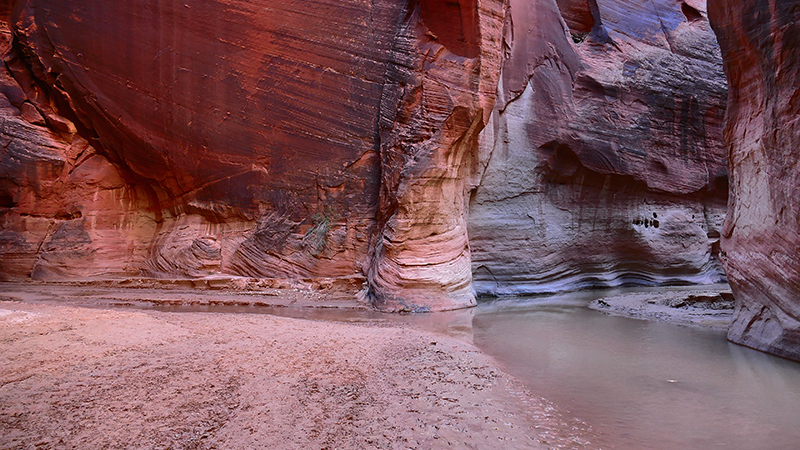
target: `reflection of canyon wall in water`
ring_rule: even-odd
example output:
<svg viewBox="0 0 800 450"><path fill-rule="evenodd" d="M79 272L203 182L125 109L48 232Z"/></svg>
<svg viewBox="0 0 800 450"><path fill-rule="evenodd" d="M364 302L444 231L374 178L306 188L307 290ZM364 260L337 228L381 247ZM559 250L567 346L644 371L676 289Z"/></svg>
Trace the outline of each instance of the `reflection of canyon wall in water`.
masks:
<svg viewBox="0 0 800 450"><path fill-rule="evenodd" d="M725 166L719 139L725 92L719 57L701 2L542 0L460 0L275 2L271 1L108 2L97 0L18 0L0 12L10 25L0 32L6 62L0 78L0 139L0 274L2 278L51 280L142 276L165 277L239 276L293 279L327 277L367 280L373 305L388 310L450 309L474 304L473 272L478 293L529 292L625 282L716 281L722 276L713 254L725 201Z"/></svg>
<svg viewBox="0 0 800 450"><path fill-rule="evenodd" d="M730 212L724 227L722 245L724 265L737 301L733 323L729 331L729 340L800 361L800 168L800 47L800 5L795 1L757 0L716 0L709 7L709 14L719 37L731 90L724 138L729 151L731 178Z"/></svg>
<svg viewBox="0 0 800 450"><path fill-rule="evenodd" d="M470 204L470 233L476 289L483 294L516 294L635 283L713 282L725 279L715 253L725 209L727 182L721 135L726 89L719 50L704 13L704 2L547 0L510 1L510 26L504 37L509 58L505 62L495 111L482 143L482 177ZM564 35L560 16L566 21L570 34Z"/></svg>

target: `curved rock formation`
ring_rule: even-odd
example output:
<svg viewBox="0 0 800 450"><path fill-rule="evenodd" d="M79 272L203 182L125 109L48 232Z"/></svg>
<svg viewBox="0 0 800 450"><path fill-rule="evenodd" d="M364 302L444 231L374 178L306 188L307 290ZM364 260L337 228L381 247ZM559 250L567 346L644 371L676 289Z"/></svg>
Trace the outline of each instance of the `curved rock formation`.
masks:
<svg viewBox="0 0 800 450"><path fill-rule="evenodd" d="M476 290L485 295L522 294L628 284L710 283L725 279L715 254L726 203L727 179L721 131L725 108L726 88L720 54L700 1L690 6L663 1L511 0L505 44L509 56L503 67L500 97L482 145L482 177L470 203L470 234Z"/></svg>
<svg viewBox="0 0 800 450"><path fill-rule="evenodd" d="M736 307L728 338L735 342L800 361L800 214L800 151L800 89L800 7L797 3L771 0L709 1L709 15L720 42L731 89L724 137L729 152L731 176L731 196L722 239L723 262L736 299Z"/></svg>
<svg viewBox="0 0 800 450"><path fill-rule="evenodd" d="M381 109L382 184L379 223L382 229L376 242L372 268L369 273L370 291L375 306L384 310L419 311L450 309L474 305L470 252L466 226L467 182L477 169L478 137L492 109L500 68L500 48L505 10L503 0L468 1L463 0L458 2L421 1L421 8L412 9L401 27L404 32L398 36Z"/></svg>
<svg viewBox="0 0 800 450"><path fill-rule="evenodd" d="M53 279L119 276L194 277L221 275L288 278L370 276L372 300L382 309L446 309L474 304L465 220L464 183L474 166L478 135L491 111L499 75L500 41L505 10L503 0L420 1L396 2L327 1L286 4L276 2L189 1L171 4L141 0L131 2L19 0L3 12L13 27L14 45L7 33L7 120L45 136L6 134L32 148L30 161L19 165L16 153L4 154L3 277ZM90 205L60 200L60 193L38 191L37 183L65 185L73 164L80 165L92 187L74 189L81 197L113 196L115 204ZM104 227L117 230L124 243L99 238L97 221L87 220L93 207L102 210ZM91 270L81 262L91 255L122 262ZM72 143L90 148L78 163L68 162ZM34 206L23 208L24 190L36 191ZM42 164L57 165L32 178L24 174ZM46 216L33 233L29 210ZM96 181L107 172L116 174L116 184ZM47 213L50 203L60 204L58 213ZM52 146L57 156L39 154ZM75 261L63 255L86 253Z"/></svg>

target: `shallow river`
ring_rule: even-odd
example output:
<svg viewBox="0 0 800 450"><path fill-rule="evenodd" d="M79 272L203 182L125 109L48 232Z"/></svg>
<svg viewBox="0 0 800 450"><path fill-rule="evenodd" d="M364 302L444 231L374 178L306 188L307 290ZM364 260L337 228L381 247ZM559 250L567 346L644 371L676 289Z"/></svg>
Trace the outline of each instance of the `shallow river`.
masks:
<svg viewBox="0 0 800 450"><path fill-rule="evenodd" d="M479 304L473 319L473 340L477 346L497 359L506 370L527 384L531 392L551 400L568 413L588 423L599 436L599 443L606 449L800 449L800 364L727 343L724 332L611 316L588 309L587 305L598 293L581 293L552 297L492 301Z"/></svg>

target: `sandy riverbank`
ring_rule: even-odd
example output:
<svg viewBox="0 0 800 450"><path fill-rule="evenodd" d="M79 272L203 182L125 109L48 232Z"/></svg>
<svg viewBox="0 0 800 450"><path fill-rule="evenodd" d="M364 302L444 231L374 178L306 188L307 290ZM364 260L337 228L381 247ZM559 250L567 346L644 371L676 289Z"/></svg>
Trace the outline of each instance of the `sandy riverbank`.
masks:
<svg viewBox="0 0 800 450"><path fill-rule="evenodd" d="M155 311L100 309L0 300L0 449L82 448L264 449L456 448L591 448L586 430L571 429L550 402L533 396L470 343L400 324L370 323L349 324L286 318L260 314L170 313Z"/></svg>

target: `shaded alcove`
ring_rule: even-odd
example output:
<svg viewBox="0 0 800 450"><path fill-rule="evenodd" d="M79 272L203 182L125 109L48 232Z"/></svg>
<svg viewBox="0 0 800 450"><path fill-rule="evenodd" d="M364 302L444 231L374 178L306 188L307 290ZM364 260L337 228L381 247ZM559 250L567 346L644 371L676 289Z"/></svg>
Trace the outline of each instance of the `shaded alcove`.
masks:
<svg viewBox="0 0 800 450"><path fill-rule="evenodd" d="M435 39L453 53L460 56L471 58L477 57L479 53L480 34L477 5L477 0L420 0L421 12L424 24L435 37Z"/></svg>

